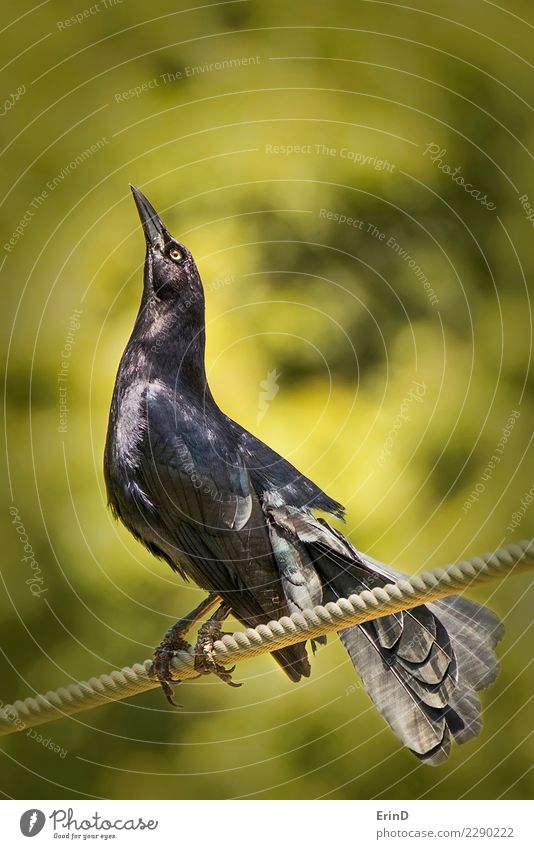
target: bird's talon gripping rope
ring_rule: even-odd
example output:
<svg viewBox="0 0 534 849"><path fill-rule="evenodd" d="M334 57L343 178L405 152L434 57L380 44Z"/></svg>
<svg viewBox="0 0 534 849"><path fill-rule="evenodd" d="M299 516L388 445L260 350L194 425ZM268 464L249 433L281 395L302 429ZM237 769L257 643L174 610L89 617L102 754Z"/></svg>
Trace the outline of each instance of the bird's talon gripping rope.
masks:
<svg viewBox="0 0 534 849"><path fill-rule="evenodd" d="M155 649L153 661L148 673L150 677L158 681L168 702L175 707L179 708L183 707L174 701L172 686L181 683L180 679L174 678L171 668L172 659L178 651L190 652L190 645L184 638L196 622L212 607L219 601L219 596L215 593L210 593L201 603L186 615L177 621L166 633L159 646Z"/></svg>
<svg viewBox="0 0 534 849"><path fill-rule="evenodd" d="M235 665L228 670L214 659L214 643L221 638L222 634L221 627L221 623L230 611L226 605L222 605L211 619L206 622L199 630L197 642L195 648L195 657L194 664L195 670L203 674L214 674L218 677L225 683L235 688L243 685L232 680L232 674L235 669Z"/></svg>
<svg viewBox="0 0 534 849"><path fill-rule="evenodd" d="M177 709L183 709L183 705L177 703L174 699L174 692L168 681L160 679L159 682L168 703L173 707ZM180 681L174 681L174 685L181 683Z"/></svg>
<svg viewBox="0 0 534 849"><path fill-rule="evenodd" d="M177 650L189 650L189 644L184 640L178 637L174 637L172 644L166 639L156 648L152 665L149 670L148 675L159 682L167 700L173 707L180 708L183 706L174 701L172 685L176 685L182 682L178 679L174 679L171 669L171 662Z"/></svg>
<svg viewBox="0 0 534 849"><path fill-rule="evenodd" d="M242 686L242 683L232 681L232 674L235 669L235 665L228 670L223 666L215 661L210 651L206 650L205 644L199 648L195 654L195 669L202 674L213 674L220 678L220 680L232 687L237 688Z"/></svg>

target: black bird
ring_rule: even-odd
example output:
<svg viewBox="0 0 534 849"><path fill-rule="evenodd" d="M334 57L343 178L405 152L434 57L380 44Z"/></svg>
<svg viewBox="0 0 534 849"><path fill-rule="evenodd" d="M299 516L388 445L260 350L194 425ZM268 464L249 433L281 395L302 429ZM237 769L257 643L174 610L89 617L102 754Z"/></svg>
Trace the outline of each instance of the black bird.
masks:
<svg viewBox="0 0 534 849"><path fill-rule="evenodd" d="M219 410L209 386L204 365L205 332L204 297L200 276L190 251L170 235L143 193L131 187L146 237L143 295L133 331L120 363L111 406L104 465L109 504L114 514L152 553L208 592L206 600L169 630L155 654L154 673L172 702L170 659L195 621L219 602L217 613L200 629L196 664L204 671L214 671L231 684L231 673L215 663L210 651L222 621L231 610L240 623L252 627L306 608L395 580L400 574L356 550L342 534L312 512L316 509L343 518L343 508L282 457ZM493 649L504 631L498 618L485 607L461 597L453 597L343 630L339 635L373 702L401 741L426 763L436 765L447 758L453 737L460 743L480 733L480 703L476 693L495 679L499 668ZM311 674L305 643L274 651L273 656L294 683Z"/></svg>

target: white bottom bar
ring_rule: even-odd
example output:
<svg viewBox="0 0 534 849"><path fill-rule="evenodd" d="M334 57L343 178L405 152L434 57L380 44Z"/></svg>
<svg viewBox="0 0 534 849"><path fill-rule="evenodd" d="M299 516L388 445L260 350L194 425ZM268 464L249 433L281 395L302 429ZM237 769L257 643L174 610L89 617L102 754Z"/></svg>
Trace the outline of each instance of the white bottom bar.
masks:
<svg viewBox="0 0 534 849"><path fill-rule="evenodd" d="M65 844L169 846L199 849L212 846L216 849L273 849L304 846L325 849L366 849L371 846L447 849L451 847L530 849L534 844L531 820L531 803L519 801L290 801L153 801L126 800L108 801L8 801L0 802L2 846L28 846L29 837L36 837L35 847L61 846Z"/></svg>

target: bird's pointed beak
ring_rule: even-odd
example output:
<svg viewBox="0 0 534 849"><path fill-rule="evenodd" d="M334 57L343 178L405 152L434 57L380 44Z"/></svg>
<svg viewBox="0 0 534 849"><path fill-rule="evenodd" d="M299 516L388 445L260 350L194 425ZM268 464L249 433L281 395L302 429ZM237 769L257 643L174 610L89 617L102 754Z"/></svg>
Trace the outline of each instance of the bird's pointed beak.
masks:
<svg viewBox="0 0 534 849"><path fill-rule="evenodd" d="M130 184L131 189L143 228L148 247L162 246L169 238L169 233L163 225L157 212L140 190Z"/></svg>

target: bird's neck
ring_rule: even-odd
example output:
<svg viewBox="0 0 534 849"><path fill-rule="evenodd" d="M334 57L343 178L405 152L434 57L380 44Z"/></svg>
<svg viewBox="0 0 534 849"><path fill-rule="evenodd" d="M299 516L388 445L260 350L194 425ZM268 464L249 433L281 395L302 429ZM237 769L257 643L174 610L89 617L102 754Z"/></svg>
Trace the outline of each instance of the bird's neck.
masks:
<svg viewBox="0 0 534 849"><path fill-rule="evenodd" d="M141 308L130 341L132 348L132 359L138 361L136 366L148 381L158 380L169 385L174 389L180 387L208 402L213 401L205 370L205 339L204 310L202 306L166 314L154 314L149 310Z"/></svg>

